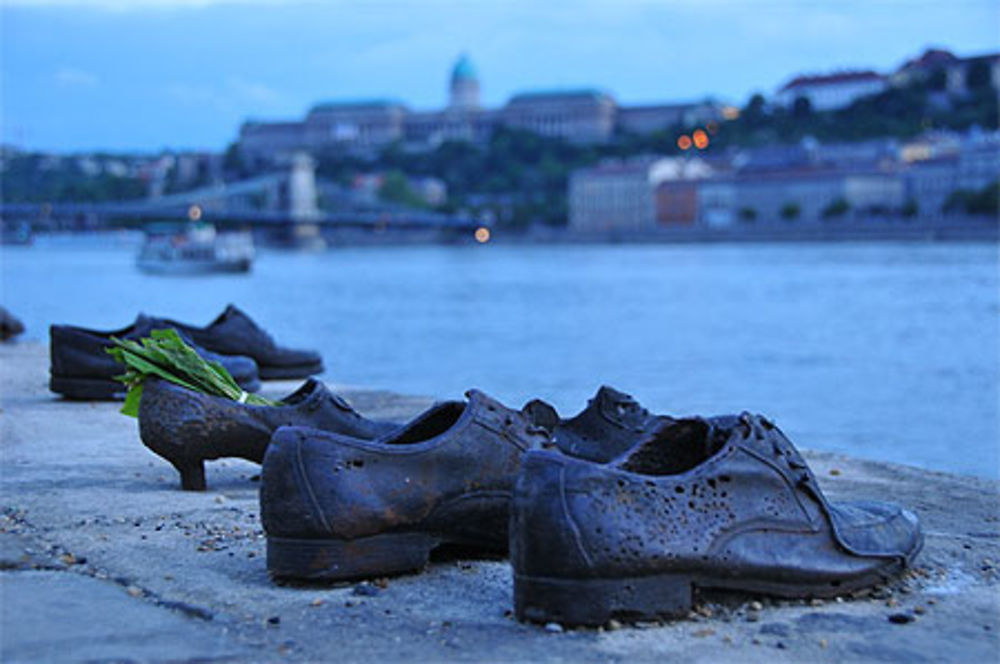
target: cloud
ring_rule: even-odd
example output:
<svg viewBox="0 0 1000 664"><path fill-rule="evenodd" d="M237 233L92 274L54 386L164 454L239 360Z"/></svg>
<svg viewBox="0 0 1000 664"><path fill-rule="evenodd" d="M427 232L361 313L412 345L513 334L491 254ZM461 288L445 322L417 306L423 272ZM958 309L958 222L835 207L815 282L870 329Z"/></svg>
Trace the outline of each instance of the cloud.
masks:
<svg viewBox="0 0 1000 664"><path fill-rule="evenodd" d="M265 109L280 105L284 96L278 91L262 83L238 78L229 78L220 85L197 84L185 82L173 82L163 87L163 92L174 101L191 106L206 106L219 110L232 111L249 105Z"/></svg>
<svg viewBox="0 0 1000 664"><path fill-rule="evenodd" d="M59 68L53 75L56 85L61 88L93 88L99 85L100 81L99 77L95 74L81 69L63 66Z"/></svg>

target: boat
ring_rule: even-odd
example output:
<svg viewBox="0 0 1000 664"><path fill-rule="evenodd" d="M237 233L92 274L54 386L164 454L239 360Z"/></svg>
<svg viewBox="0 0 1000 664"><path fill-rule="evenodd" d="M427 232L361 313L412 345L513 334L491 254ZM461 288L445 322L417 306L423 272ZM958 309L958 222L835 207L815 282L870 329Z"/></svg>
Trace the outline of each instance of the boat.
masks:
<svg viewBox="0 0 1000 664"><path fill-rule="evenodd" d="M155 224L147 227L145 239L137 259L137 267L150 274L185 275L217 273L244 273L250 270L255 254L252 236L248 231L228 232L217 232L213 225L202 223L193 223L183 227Z"/></svg>

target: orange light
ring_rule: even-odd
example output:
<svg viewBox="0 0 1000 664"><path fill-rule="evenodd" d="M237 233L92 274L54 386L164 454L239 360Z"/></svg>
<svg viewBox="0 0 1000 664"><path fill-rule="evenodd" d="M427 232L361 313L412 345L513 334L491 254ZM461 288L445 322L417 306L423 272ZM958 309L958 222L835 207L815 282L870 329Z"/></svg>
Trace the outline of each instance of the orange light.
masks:
<svg viewBox="0 0 1000 664"><path fill-rule="evenodd" d="M189 207L187 215L190 221L195 222L199 221L203 215L202 209L198 204L194 204Z"/></svg>
<svg viewBox="0 0 1000 664"><path fill-rule="evenodd" d="M696 148L701 149L705 149L709 143L709 139L707 133L701 129L697 129L693 134L693 141Z"/></svg>
<svg viewBox="0 0 1000 664"><path fill-rule="evenodd" d="M727 120L734 120L740 117L740 111L737 107L731 106L723 107L722 112L723 117Z"/></svg>
<svg viewBox="0 0 1000 664"><path fill-rule="evenodd" d="M692 147L692 138L686 135L681 135L677 140L677 146L682 150L686 151Z"/></svg>
<svg viewBox="0 0 1000 664"><path fill-rule="evenodd" d="M474 235L475 239L478 243L483 244L489 242L491 234L488 228L484 227L480 227L476 229Z"/></svg>

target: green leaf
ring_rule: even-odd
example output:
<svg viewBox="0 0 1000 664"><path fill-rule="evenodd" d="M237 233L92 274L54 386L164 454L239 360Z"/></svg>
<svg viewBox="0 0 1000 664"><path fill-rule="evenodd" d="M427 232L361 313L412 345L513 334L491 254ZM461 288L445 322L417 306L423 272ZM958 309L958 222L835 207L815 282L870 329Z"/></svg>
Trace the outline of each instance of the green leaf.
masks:
<svg viewBox="0 0 1000 664"><path fill-rule="evenodd" d="M125 415L134 417L138 417L139 405L143 390L143 384L140 382L128 390L125 400L120 412Z"/></svg>
<svg viewBox="0 0 1000 664"><path fill-rule="evenodd" d="M168 328L151 331L150 336L137 341L112 337L112 347L106 351L125 367L125 374L114 377L129 388L121 413L137 417L144 381L151 376L163 379L198 393L227 398L237 401L246 393L220 363L206 361L179 336L175 330ZM254 395L246 395L245 402L254 405L269 406L280 405L280 402L273 401Z"/></svg>

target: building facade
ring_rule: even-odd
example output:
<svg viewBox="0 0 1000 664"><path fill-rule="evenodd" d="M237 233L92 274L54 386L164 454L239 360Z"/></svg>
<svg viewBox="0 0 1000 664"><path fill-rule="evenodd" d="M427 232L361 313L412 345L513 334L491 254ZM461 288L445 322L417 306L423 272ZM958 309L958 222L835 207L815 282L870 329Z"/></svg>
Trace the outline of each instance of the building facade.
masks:
<svg viewBox="0 0 1000 664"><path fill-rule="evenodd" d="M774 98L775 103L789 108L793 106L796 100L802 98L807 99L814 110L821 111L834 110L848 106L857 99L879 93L886 89L888 84L885 77L873 71L853 71L815 76L798 76L780 88Z"/></svg>
<svg viewBox="0 0 1000 664"><path fill-rule="evenodd" d="M447 107L434 111L413 111L400 102L389 100L334 102L316 105L300 122L268 122L248 121L240 128L239 147L244 159L252 163L286 161L297 150L319 151L333 149L356 153L370 153L398 141L413 150L430 149L444 141L465 141L483 145L499 127L524 130L577 143L600 143L608 140L618 131L649 133L677 125L690 126L717 121L721 118L722 105L710 100L694 103L628 107L619 106L610 94L596 89L539 91L516 94L503 106L495 109L482 109L478 74L470 59L464 55L455 63L449 78Z"/></svg>

